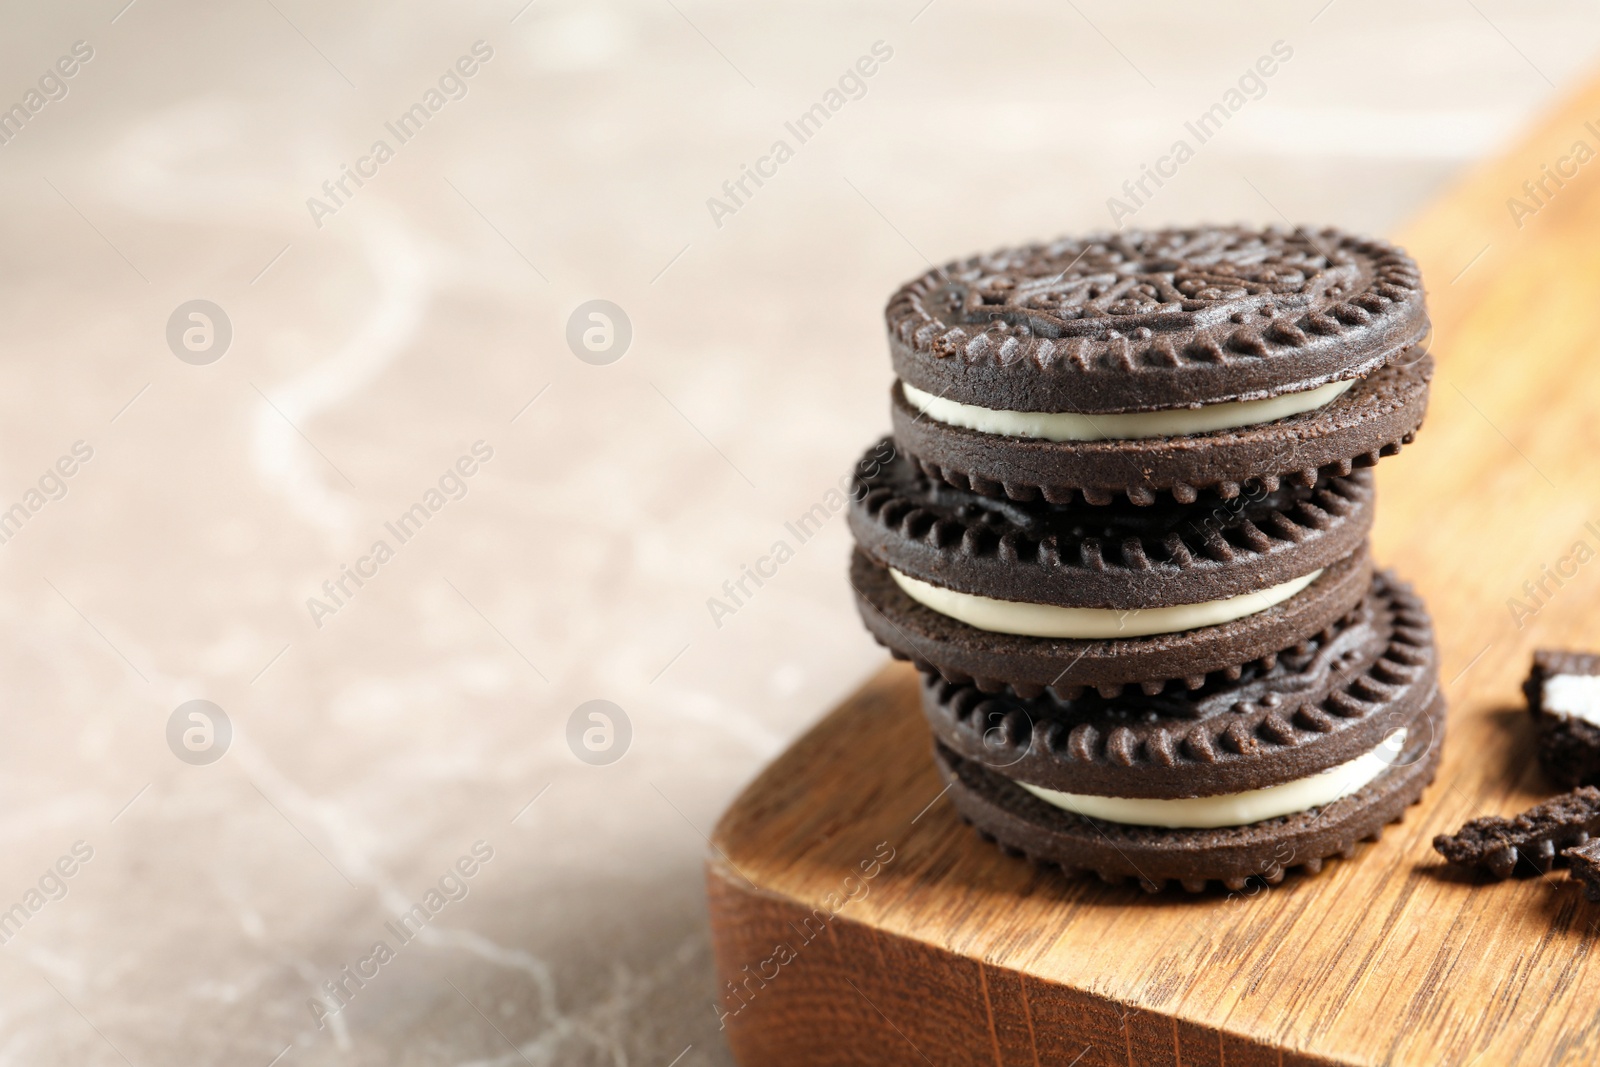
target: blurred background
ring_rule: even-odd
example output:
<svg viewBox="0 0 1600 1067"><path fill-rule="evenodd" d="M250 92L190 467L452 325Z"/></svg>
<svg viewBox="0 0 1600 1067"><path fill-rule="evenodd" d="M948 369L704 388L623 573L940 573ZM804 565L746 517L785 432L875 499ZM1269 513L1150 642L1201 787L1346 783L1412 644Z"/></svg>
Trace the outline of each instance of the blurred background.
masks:
<svg viewBox="0 0 1600 1067"><path fill-rule="evenodd" d="M1589 4L1303 2L1203 6L907 0L750 6L717 0L542 0L440 5L71 0L6 7L1 18L0 407L0 1064L676 1064L730 1064L718 1031L700 873L710 827L744 781L885 659L854 621L842 515L801 544L787 531L887 427L883 300L930 264L1012 241L1111 227L1116 196L1127 226L1199 221L1316 222L1385 234L1584 77L1600 49ZM725 587L782 538L794 557L735 601ZM1195 151L1165 184L1126 191L1181 138ZM1202 145L1184 126L1220 102L1230 116Z"/></svg>

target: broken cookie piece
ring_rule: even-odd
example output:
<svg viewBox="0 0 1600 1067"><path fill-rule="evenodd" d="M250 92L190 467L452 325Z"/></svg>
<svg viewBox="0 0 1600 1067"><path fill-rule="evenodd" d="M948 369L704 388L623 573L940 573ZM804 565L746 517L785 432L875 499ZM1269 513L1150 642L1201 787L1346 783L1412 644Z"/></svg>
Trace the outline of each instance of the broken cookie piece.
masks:
<svg viewBox="0 0 1600 1067"><path fill-rule="evenodd" d="M1587 785L1544 802L1511 819L1490 815L1469 821L1453 835L1438 835L1433 846L1448 861L1459 866L1484 868L1497 878L1510 877L1520 857L1541 874L1549 871L1564 850L1589 844L1592 836L1600 832L1600 789Z"/></svg>
<svg viewBox="0 0 1600 1067"><path fill-rule="evenodd" d="M1565 849L1561 855L1567 862L1573 879L1583 883L1586 898L1592 902L1600 902L1600 839L1581 846Z"/></svg>
<svg viewBox="0 0 1600 1067"><path fill-rule="evenodd" d="M1583 784L1600 784L1600 655L1573 651L1541 650L1534 653L1532 669L1523 689L1538 727L1538 759L1546 774L1559 785L1571 787Z"/></svg>

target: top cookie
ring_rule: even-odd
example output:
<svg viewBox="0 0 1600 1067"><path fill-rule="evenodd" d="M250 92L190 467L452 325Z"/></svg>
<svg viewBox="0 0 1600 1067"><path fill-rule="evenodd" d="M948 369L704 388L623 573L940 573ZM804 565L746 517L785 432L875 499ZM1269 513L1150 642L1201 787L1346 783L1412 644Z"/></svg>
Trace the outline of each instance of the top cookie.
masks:
<svg viewBox="0 0 1600 1067"><path fill-rule="evenodd" d="M895 372L906 384L947 401L1015 412L1132 413L1255 400L1310 390L1367 375L1422 338L1428 328L1417 264L1395 246L1329 229L1320 231L1203 227L1099 235L1006 249L954 262L911 281L890 298L886 317Z"/></svg>

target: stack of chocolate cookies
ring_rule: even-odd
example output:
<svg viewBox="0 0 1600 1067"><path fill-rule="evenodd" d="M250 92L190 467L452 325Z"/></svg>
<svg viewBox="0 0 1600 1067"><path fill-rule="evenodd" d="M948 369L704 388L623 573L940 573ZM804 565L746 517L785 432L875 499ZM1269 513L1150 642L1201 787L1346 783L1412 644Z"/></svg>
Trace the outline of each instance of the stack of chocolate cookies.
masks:
<svg viewBox="0 0 1600 1067"><path fill-rule="evenodd" d="M896 381L891 396L894 435L859 466L849 519L857 545L850 571L864 623L881 643L919 668L937 763L960 814L1009 852L1151 890L1275 883L1293 866L1314 871L1398 818L1434 777L1445 723L1431 624L1422 602L1391 574L1373 571L1367 540L1375 509L1371 466L1411 441L1424 416L1431 372L1422 284L1415 263L1394 246L1337 232L1202 228L1127 233L1019 247L954 262L905 284L885 311Z"/></svg>

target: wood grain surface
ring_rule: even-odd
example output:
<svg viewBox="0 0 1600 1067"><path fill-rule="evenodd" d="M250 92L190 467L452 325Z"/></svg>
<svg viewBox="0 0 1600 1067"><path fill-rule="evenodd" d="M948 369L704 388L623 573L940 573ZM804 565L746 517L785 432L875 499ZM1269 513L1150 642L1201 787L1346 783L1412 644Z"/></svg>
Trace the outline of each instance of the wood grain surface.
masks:
<svg viewBox="0 0 1600 1067"><path fill-rule="evenodd" d="M780 758L735 802L716 832L707 875L728 1038L740 1062L756 1067L790 1064L1498 1064L1591 1063L1600 1058L1600 970L1592 956L1600 912L1563 873L1496 885L1443 868L1429 842L1476 814L1514 812L1552 793L1533 762L1531 729L1518 690L1534 646L1600 647L1600 167L1600 81L1567 102L1497 160L1478 168L1397 237L1423 264L1440 360L1429 419L1415 446L1379 466L1378 559L1416 584L1435 614L1452 722L1441 774L1418 807L1352 860L1239 895L1157 896L1039 872L976 838L941 795L909 667L889 666Z"/></svg>

